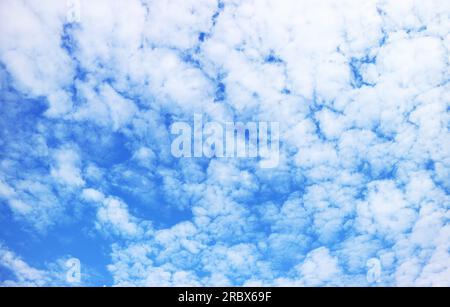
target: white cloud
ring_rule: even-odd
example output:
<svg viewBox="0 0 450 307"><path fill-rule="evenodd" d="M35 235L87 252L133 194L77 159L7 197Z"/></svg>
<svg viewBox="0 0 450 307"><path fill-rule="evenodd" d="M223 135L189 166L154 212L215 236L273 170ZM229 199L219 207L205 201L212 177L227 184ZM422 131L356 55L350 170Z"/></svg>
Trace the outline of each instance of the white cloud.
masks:
<svg viewBox="0 0 450 307"><path fill-rule="evenodd" d="M293 1L114 1L81 1L81 23L64 27L67 10L63 1L0 2L0 77L11 86L1 88L7 100L1 106L4 119L0 124L0 196L18 221L26 220L42 231L62 221L68 203L87 202L94 206L74 206L82 215L94 207L94 221L86 221L86 228L96 227L113 242L109 269L116 285L366 285L366 261L376 256L383 265L382 285L449 285L448 217L450 160L449 121L449 2L445 0ZM170 138L167 126L175 120L191 120L193 112L202 112L212 120L279 121L281 130L280 166L272 171L255 169L254 161L226 159L175 160L170 154ZM33 283L44 272L33 268L9 250L0 246L0 256L20 281ZM43 112L41 98L49 105Z"/></svg>
<svg viewBox="0 0 450 307"><path fill-rule="evenodd" d="M409 230L415 218L416 213L405 200L402 192L397 189L392 181L382 181L369 184L369 193L367 202L359 203L357 210L359 217L357 221L359 229L373 233L377 232L388 237L399 235Z"/></svg>
<svg viewBox="0 0 450 307"><path fill-rule="evenodd" d="M74 66L66 52L60 46L60 40L65 14L65 3L48 0L44 1L30 1L26 3L15 1L1 1L0 26L2 30L0 37L0 60L4 63L19 87L28 96L35 97L44 96L48 97L50 107L47 111L48 116L58 116L71 111L71 102L64 88L69 85L72 79Z"/></svg>
<svg viewBox="0 0 450 307"><path fill-rule="evenodd" d="M80 160L79 156L76 150L72 148L63 148L55 151L54 156L55 161L54 166L51 170L51 176L55 178L57 181L67 185L76 187L83 186L85 182L82 177L80 167L79 169Z"/></svg>
<svg viewBox="0 0 450 307"><path fill-rule="evenodd" d="M97 216L96 227L106 233L110 231L116 234L121 235L126 238L133 238L142 235L145 230L146 223L140 224L140 220L129 213L127 204L115 197L110 196L106 196L101 192L91 188L87 188L82 191L82 197L87 201L97 204Z"/></svg>

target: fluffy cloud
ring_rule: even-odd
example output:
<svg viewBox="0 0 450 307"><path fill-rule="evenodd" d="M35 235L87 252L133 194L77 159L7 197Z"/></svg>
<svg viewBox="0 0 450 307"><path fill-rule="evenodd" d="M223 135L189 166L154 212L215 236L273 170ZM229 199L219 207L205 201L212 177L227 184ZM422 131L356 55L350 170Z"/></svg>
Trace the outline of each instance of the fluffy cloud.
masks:
<svg viewBox="0 0 450 307"><path fill-rule="evenodd" d="M444 0L314 1L136 1L80 0L79 20L67 20L68 10L62 1L2 1L0 5L0 96L0 203L0 217L9 227L0 237L7 244L18 236L36 242L31 230L51 241L59 260L69 255L54 247L70 237L99 246L89 253L112 285L290 285L313 286L338 285L375 285L366 278L369 258L380 262L380 285L450 285L448 209L450 205L449 76L449 2ZM170 125L177 120L192 121L194 113L202 113L205 119L219 121L280 121L280 163L276 169L259 169L256 159L175 159L170 153ZM34 268L7 247L0 245L1 266L12 272L12 279L0 277L1 284L58 284L49 267ZM42 262L30 256L30 263ZM58 240L48 234L55 230Z"/></svg>
<svg viewBox="0 0 450 307"><path fill-rule="evenodd" d="M55 178L57 181L61 182L70 186L80 186L84 185L80 170L78 166L79 162L79 157L76 151L72 149L68 148L69 149L61 149L55 152L55 166L51 170L51 176Z"/></svg>

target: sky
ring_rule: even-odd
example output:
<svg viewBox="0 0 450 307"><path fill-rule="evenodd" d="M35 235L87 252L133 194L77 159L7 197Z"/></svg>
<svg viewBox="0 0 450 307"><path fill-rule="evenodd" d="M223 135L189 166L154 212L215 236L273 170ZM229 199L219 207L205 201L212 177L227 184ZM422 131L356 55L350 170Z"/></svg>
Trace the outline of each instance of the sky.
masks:
<svg viewBox="0 0 450 307"><path fill-rule="evenodd" d="M0 0L0 286L441 286L450 286L450 4L448 0L314 0L180 0L69 0ZM279 164L274 168L261 168L256 158L176 157L171 154L171 126L177 122L192 123L195 113L212 122L279 122ZM79 264L80 279L69 278L74 258Z"/></svg>

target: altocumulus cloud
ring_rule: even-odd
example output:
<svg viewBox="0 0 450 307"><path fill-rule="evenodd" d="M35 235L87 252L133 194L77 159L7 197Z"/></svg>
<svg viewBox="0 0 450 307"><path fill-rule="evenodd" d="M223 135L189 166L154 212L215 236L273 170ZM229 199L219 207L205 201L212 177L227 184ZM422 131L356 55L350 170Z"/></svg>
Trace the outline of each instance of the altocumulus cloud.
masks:
<svg viewBox="0 0 450 307"><path fill-rule="evenodd" d="M64 260L74 257L80 260L83 285L306 285L402 285L450 286L450 83L450 2L446 0L241 1L237 0L141 1L80 0L75 7L57 0L31 1L1 0L0 5L0 275L0 285L70 285L65 278ZM171 126L176 121L190 122L194 113L202 114L207 121L280 122L280 157L278 168L260 169L256 159L213 158L177 159L170 154ZM366 278L368 266L374 258L379 265L377 282Z"/></svg>

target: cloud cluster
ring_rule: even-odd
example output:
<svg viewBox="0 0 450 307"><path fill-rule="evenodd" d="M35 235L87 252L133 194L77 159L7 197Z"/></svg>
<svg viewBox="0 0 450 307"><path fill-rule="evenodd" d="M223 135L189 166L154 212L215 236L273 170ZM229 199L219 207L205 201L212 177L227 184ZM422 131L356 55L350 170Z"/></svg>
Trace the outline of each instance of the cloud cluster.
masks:
<svg viewBox="0 0 450 307"><path fill-rule="evenodd" d="M60 283L51 267L29 255L33 268L11 250L16 235L35 243L55 232L61 241L65 236L96 243L95 252L80 252L80 262L95 260L98 270L104 269L112 285L294 285L305 286L346 285L450 285L450 229L448 224L450 201L450 63L450 3L445 0L432 0L258 1L222 0L214 1L80 0L79 20L67 20L68 9L63 1L4 1L0 2L0 188L0 219L7 222L8 231L0 235L0 281L4 285L29 284L43 285ZM214 158L177 159L170 154L170 125L176 121L191 121L195 112L213 121L267 121L280 123L280 163L276 169L259 169L256 159ZM381 269L378 284L366 279L369 259L378 259ZM55 249L51 264L76 253L59 249L56 241L46 247Z"/></svg>

